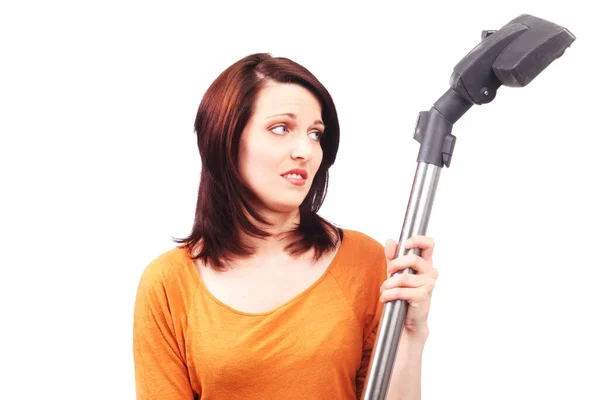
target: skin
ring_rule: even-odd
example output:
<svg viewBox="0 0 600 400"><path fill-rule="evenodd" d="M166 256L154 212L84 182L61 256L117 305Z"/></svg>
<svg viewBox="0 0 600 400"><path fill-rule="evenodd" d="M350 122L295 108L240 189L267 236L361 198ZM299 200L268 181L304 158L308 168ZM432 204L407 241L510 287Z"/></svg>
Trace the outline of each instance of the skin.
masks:
<svg viewBox="0 0 600 400"><path fill-rule="evenodd" d="M321 107L319 101L307 90L298 85L271 83L258 95L253 115L241 135L239 161L242 177L260 200L254 206L275 225L269 229L275 236L265 240L246 238L257 250L254 255L237 260L224 273L208 268L198 268L208 289L224 303L240 311L251 313L267 312L290 300L309 287L322 275L337 252L331 251L314 264L310 252L295 259L283 251L287 243L276 235L299 220L299 207L307 194L323 158L323 153L319 143L325 127L321 121ZM406 248L421 248L421 257L412 255L394 258L397 243L391 239L386 242L385 250L390 277L381 285L381 302L399 299L407 300L410 305L387 399L421 399L421 354L429 332L427 321L432 294L438 274L432 263L434 243L430 237L416 236L406 242ZM280 175L294 168L304 169L308 175L303 186L293 185ZM410 267L416 274L391 275Z"/></svg>

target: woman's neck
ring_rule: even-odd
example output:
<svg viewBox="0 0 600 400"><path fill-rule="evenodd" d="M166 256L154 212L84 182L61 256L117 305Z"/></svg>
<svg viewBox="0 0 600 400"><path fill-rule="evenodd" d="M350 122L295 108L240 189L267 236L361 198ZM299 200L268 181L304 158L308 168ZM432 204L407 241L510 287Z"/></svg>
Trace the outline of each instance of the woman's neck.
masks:
<svg viewBox="0 0 600 400"><path fill-rule="evenodd" d="M269 236L265 238L258 238L246 234L242 234L242 238L243 242L253 248L255 253L249 258L259 258L280 256L285 252L285 248L295 240L287 235L300 223L300 214L299 209L288 213L272 212L266 213L262 211L262 216L272 225L264 225L252 220L252 222L261 229L269 233Z"/></svg>

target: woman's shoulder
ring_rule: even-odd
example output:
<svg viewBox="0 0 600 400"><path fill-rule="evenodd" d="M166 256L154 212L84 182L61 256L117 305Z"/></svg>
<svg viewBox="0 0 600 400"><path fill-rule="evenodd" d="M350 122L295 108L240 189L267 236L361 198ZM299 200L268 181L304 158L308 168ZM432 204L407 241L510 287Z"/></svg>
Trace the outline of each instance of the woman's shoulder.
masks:
<svg viewBox="0 0 600 400"><path fill-rule="evenodd" d="M339 287L352 306L357 316L362 320L363 316L369 315L377 308L380 294L380 287L387 277L387 265L384 246L371 236L361 231L350 229L342 229L343 236L337 259L331 271Z"/></svg>
<svg viewBox="0 0 600 400"><path fill-rule="evenodd" d="M192 269L193 261L189 256L188 250L180 246L176 246L163 251L154 256L146 265L142 271L140 279L140 287L146 287L155 289L159 287L165 288L172 285L193 284L195 280Z"/></svg>
<svg viewBox="0 0 600 400"><path fill-rule="evenodd" d="M173 247L154 256L146 265L142 271L135 297L134 316L134 326L136 337L144 337L143 342L149 341L149 346L157 338L161 341L165 339L165 334L169 331L169 335L183 338L187 322L187 315L195 295L197 288L195 281L189 271L191 261L187 256L187 252L183 248Z"/></svg>
<svg viewBox="0 0 600 400"><path fill-rule="evenodd" d="M341 229L342 235L342 241L335 259L332 272L340 282L344 282L349 285L361 285L367 282L379 282L384 279L387 268L384 246L371 236L361 231L350 229Z"/></svg>
<svg viewBox="0 0 600 400"><path fill-rule="evenodd" d="M348 254L352 257L357 257L362 260L375 258L375 261L380 261L382 256L385 260L385 253L383 245L371 236L361 231L352 229L340 228L343 235L342 240L342 245L339 251L343 250L345 254Z"/></svg>

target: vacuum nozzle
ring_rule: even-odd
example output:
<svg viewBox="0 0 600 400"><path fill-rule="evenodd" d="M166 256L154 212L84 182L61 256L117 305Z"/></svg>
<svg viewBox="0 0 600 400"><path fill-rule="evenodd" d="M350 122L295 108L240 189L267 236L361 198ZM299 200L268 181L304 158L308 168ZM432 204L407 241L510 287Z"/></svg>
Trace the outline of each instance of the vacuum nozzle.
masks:
<svg viewBox="0 0 600 400"><path fill-rule="evenodd" d="M492 65L493 71L503 85L511 87L524 87L536 77L551 63L562 56L565 51L574 41L575 37L569 30L556 24L528 15L522 15L509 23L522 25L528 28L505 48Z"/></svg>
<svg viewBox="0 0 600 400"><path fill-rule="evenodd" d="M554 61L561 56L564 52L575 40L575 36L565 28L549 21L527 14L523 14L508 23L498 30L484 30L481 35L481 40L455 67L450 80L450 86L466 99L474 104L483 104L491 102L495 98L497 89L502 85L512 87L522 87L527 85Z"/></svg>

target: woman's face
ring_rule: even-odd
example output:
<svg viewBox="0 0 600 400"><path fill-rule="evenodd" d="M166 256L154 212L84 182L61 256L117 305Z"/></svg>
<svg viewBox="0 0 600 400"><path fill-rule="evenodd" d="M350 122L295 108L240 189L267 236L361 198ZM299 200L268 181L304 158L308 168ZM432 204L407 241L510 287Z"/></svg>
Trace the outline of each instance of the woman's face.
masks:
<svg viewBox="0 0 600 400"><path fill-rule="evenodd" d="M256 100L254 112L241 135L239 153L239 164L242 177L262 203L259 207L278 212L289 212L297 210L309 191L322 160L323 156L320 140L325 128L321 118L321 105L313 94L301 86L294 84L269 83L259 94Z"/></svg>

